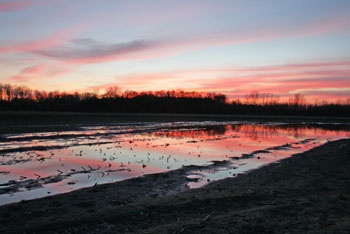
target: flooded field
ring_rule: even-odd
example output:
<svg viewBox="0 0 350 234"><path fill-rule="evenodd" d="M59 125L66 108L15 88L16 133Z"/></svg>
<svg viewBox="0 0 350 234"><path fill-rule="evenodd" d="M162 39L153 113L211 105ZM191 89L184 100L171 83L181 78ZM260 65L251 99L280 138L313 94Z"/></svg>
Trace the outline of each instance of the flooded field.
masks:
<svg viewBox="0 0 350 234"><path fill-rule="evenodd" d="M272 122L242 121L195 121L191 122L167 122L163 123L147 122L108 124L101 126L80 127L77 131L46 132L18 134L6 134L0 135L0 204L8 203L66 192L98 184L115 182L147 174L158 173L176 169L190 165L197 165L187 175L188 179L187 188L196 188L204 185L211 181L234 176L238 174L310 149L327 141L350 137L350 125L346 124L326 123L308 123L292 124Z"/></svg>

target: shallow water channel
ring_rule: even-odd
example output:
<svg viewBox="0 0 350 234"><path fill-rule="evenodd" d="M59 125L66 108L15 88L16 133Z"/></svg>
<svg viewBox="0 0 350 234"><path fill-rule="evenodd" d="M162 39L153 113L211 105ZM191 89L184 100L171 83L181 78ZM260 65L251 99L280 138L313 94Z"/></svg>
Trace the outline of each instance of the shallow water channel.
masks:
<svg viewBox="0 0 350 234"><path fill-rule="evenodd" d="M105 126L81 127L80 131L74 131L16 134L0 136L0 204L3 204L66 192L98 184L114 182L153 173L157 173L180 168L187 165L207 166L192 171L188 176L188 183L185 187L192 188L201 187L211 181L233 176L261 166L313 148L327 141L350 137L350 126L346 124L325 124L319 123L307 124L267 123L236 121L228 122L203 121L199 122L181 122L161 123L147 122L141 123L109 124ZM226 163L216 163L223 160Z"/></svg>

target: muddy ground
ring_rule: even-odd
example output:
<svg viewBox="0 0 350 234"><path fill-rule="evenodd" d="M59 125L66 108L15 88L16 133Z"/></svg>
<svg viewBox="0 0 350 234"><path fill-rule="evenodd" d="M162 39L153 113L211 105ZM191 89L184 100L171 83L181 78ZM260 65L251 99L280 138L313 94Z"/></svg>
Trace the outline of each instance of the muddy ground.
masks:
<svg viewBox="0 0 350 234"><path fill-rule="evenodd" d="M161 174L147 175L142 177L111 184L98 185L64 194L6 205L0 207L0 233L350 233L350 138L325 144L306 152L236 177L211 183L203 188L190 190L185 186L188 181L185 176L189 167Z"/></svg>

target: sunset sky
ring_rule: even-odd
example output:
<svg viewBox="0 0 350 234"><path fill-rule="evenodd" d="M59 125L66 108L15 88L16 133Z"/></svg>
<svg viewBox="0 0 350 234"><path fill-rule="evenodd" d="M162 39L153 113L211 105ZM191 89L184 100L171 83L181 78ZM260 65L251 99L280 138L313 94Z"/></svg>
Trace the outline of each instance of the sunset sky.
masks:
<svg viewBox="0 0 350 234"><path fill-rule="evenodd" d="M124 90L161 90L178 89L224 93L231 98L243 97L252 91L272 93L285 99L297 93L303 94L310 101L317 99L325 99L333 101L350 97L350 0L344 0L263 0L238 1L232 0L146 0L49 0L16 0L8 1L0 0L0 83L7 83L50 91L87 91L117 85Z"/></svg>

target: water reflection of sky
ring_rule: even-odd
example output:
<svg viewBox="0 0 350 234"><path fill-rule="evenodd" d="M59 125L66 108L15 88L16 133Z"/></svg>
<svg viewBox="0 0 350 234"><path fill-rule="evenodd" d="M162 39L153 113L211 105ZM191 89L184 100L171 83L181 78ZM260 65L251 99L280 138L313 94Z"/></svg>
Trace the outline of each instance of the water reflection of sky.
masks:
<svg viewBox="0 0 350 234"><path fill-rule="evenodd" d="M243 123L233 122L229 123L211 122L182 122L160 124L148 123L133 125L87 127L79 131L71 132L37 133L17 135L6 135L1 138L0 147L0 204L65 192L96 184L115 182L152 173L157 173L176 169L186 165L211 165L213 161L230 161L227 165L193 171L190 176L198 179L188 184L192 188L199 187L211 181L235 175L309 149L321 144L328 140L350 137L350 125L322 124L273 124Z"/></svg>

